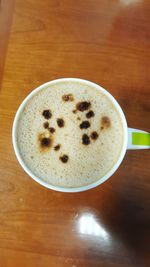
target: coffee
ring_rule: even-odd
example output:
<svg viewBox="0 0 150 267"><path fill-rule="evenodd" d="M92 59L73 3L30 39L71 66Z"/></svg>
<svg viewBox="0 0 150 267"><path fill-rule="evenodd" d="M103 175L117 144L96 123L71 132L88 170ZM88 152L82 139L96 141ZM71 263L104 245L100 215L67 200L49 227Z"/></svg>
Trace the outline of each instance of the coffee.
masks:
<svg viewBox="0 0 150 267"><path fill-rule="evenodd" d="M70 188L84 186L92 183L100 179L110 171L117 161L121 152L123 144L123 127L120 115L110 98L93 85L78 81L63 81L48 85L30 98L26 104L20 116L17 126L17 142L21 157L27 166L34 175L52 185Z"/></svg>

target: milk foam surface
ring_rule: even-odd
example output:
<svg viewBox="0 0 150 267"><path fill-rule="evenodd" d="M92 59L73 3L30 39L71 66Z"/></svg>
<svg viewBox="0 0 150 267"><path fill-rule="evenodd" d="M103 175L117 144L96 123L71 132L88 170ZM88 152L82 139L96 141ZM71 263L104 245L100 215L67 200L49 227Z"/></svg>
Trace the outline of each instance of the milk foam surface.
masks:
<svg viewBox="0 0 150 267"><path fill-rule="evenodd" d="M93 86L75 81L61 81L63 82L47 86L32 97L27 103L20 116L17 127L17 140L20 153L23 160L32 173L42 180L47 182L53 185L65 187L78 187L90 184L106 175L111 169L119 158L123 143L123 127L121 118L113 103L108 97ZM51 146L44 150L40 148L39 138L42 134L46 137L50 137L51 141ZM82 101L87 101L91 103L91 107L86 111L71 112L76 109L76 104ZM90 136L93 131L98 132L98 137L95 141L90 138L90 144L86 145L82 144L82 137L84 133ZM102 128L102 118L108 117L110 121L110 127ZM52 113L52 117L48 120L43 117L42 112L50 109ZM79 125L86 120L90 121L90 127L86 129L80 129ZM62 95L73 94L73 101L63 101ZM55 132L51 134L48 129L43 128L43 124L48 121L50 127L54 128ZM64 127L60 128L57 123L57 118L63 118L65 123ZM87 120L86 114L89 110L93 111L95 115ZM68 161L64 163L59 159L64 155L68 155ZM59 144L61 148L57 151L53 148Z"/></svg>

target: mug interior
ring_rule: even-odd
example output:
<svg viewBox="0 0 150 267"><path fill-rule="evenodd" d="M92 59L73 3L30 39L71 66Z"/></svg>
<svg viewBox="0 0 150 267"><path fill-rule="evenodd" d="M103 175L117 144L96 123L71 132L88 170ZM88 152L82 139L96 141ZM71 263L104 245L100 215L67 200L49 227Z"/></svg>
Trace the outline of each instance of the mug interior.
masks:
<svg viewBox="0 0 150 267"><path fill-rule="evenodd" d="M16 114L13 125L12 136L13 145L16 156L20 164L28 175L32 178L37 182L47 188L63 192L79 192L87 190L95 187L99 185L105 181L110 177L111 177L116 170L117 170L121 163L123 159L126 152L127 146L127 123L123 112L120 106L113 96L110 93L100 86L92 82L86 80L75 78L61 78L63 79L59 79L48 82L40 86L32 91L24 100L20 106ZM79 187L69 188L68 188L57 186L52 185L44 181L38 177L34 175L24 162L20 154L19 149L17 143L17 126L20 115L24 108L27 102L37 93L42 90L49 85L50 85L63 82L66 81L77 81L84 84L91 85L98 89L99 90L109 98L116 108L116 109L119 113L122 121L123 129L123 134L124 138L121 152L119 157L117 161L111 170L104 176L98 180L88 185Z"/></svg>

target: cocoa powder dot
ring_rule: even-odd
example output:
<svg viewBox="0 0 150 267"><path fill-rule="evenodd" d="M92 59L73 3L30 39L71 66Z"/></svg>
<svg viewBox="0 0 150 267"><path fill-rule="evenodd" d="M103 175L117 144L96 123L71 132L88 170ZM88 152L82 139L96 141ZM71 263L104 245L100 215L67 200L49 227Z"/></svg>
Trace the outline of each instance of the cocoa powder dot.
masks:
<svg viewBox="0 0 150 267"><path fill-rule="evenodd" d="M42 113L42 115L43 115L45 119L49 119L53 116L52 115L51 111L47 109L48 110L44 110Z"/></svg>
<svg viewBox="0 0 150 267"><path fill-rule="evenodd" d="M60 144L59 144L55 146L54 149L56 151L58 151L60 148Z"/></svg>
<svg viewBox="0 0 150 267"><path fill-rule="evenodd" d="M58 118L57 121L57 123L60 128L64 127L65 123L63 119L62 118Z"/></svg>
<svg viewBox="0 0 150 267"><path fill-rule="evenodd" d="M95 130L94 132L92 132L90 136L92 138L90 139L96 140L98 138L98 134Z"/></svg>
<svg viewBox="0 0 150 267"><path fill-rule="evenodd" d="M50 133L54 133L55 132L55 128L51 127L50 126L49 131Z"/></svg>
<svg viewBox="0 0 150 267"><path fill-rule="evenodd" d="M68 155L65 154L61 156L60 157L59 159L64 163L66 163L67 162L69 158Z"/></svg>
<svg viewBox="0 0 150 267"><path fill-rule="evenodd" d="M49 127L49 123L48 122L44 122L43 127L44 125L45 130L46 129Z"/></svg>
<svg viewBox="0 0 150 267"><path fill-rule="evenodd" d="M67 94L62 96L62 100L66 102L70 101L74 101L74 98L72 94Z"/></svg>
<svg viewBox="0 0 150 267"><path fill-rule="evenodd" d="M77 109L78 110L82 112L89 109L91 105L91 103L86 101L82 101L82 102L77 103L76 107Z"/></svg>
<svg viewBox="0 0 150 267"><path fill-rule="evenodd" d="M94 117L95 114L94 113L91 109L87 114L86 112L86 117L89 118Z"/></svg>
<svg viewBox="0 0 150 267"><path fill-rule="evenodd" d="M50 138L47 138L45 137L41 139L41 146L44 147L49 147L51 143L51 142Z"/></svg>
<svg viewBox="0 0 150 267"><path fill-rule="evenodd" d="M90 127L90 125L89 121L83 121L80 125L80 129L86 129Z"/></svg>
<svg viewBox="0 0 150 267"><path fill-rule="evenodd" d="M88 135L87 134L83 134L82 139L82 144L86 145L90 144L90 139Z"/></svg>
<svg viewBox="0 0 150 267"><path fill-rule="evenodd" d="M101 119L101 129L107 128L109 128L111 126L111 122L109 117L105 116L104 115ZM102 128L102 127L103 127L104 128Z"/></svg>

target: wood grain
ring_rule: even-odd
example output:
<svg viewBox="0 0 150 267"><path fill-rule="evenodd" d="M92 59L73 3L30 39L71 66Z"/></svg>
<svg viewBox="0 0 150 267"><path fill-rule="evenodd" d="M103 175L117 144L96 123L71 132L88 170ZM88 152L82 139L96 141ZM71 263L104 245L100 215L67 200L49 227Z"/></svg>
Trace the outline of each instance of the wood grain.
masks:
<svg viewBox="0 0 150 267"><path fill-rule="evenodd" d="M5 56L7 48L8 41L10 29L10 27L12 19L13 10L14 4L14 0L0 0L0 90L1 88L1 83L3 71L5 59Z"/></svg>
<svg viewBox="0 0 150 267"><path fill-rule="evenodd" d="M149 250L150 228L150 215L149 211L150 203L150 190L149 151L129 151L118 171L106 182L100 186L87 192L72 194L60 193L45 189L29 178L22 169L16 159L13 151L11 138L12 124L16 110L26 95L39 85L53 79L63 77L79 77L96 82L112 93L120 103L126 115L129 126L149 131L150 97L149 86L150 82L149 76L150 60L149 56L150 38L149 33L150 15L150 4L148 0L143 1L107 0L89 0L85 1L77 0L50 0L30 0L24 1L16 0L11 31L10 39L6 38L3 47L0 51L4 51L8 45L0 99L0 130L1 134L0 143L0 267L63 266L67 267L94 266L119 267L150 266ZM92 228L99 231L93 230L90 234L82 229L83 221L89 223L92 217ZM8 27L4 28L4 22L0 29L1 35L3 30L3 36L8 36ZM10 7L7 1L7 11Z"/></svg>

